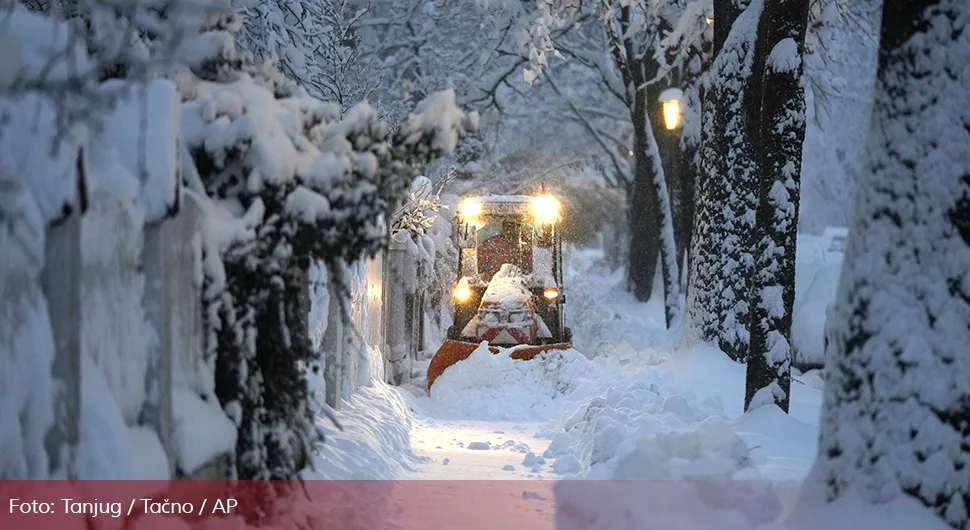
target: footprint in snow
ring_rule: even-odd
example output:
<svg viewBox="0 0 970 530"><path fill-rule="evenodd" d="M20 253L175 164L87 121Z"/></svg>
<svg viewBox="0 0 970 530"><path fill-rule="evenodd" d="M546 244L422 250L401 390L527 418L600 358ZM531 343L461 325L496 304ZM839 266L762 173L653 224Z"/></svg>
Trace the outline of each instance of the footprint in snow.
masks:
<svg viewBox="0 0 970 530"><path fill-rule="evenodd" d="M538 493L533 491L522 491L522 499L530 500L545 500L546 498ZM529 475L530 477L533 475Z"/></svg>
<svg viewBox="0 0 970 530"><path fill-rule="evenodd" d="M445 458L442 463L444 465L448 465L450 463L450 459L449 458Z"/></svg>
<svg viewBox="0 0 970 530"><path fill-rule="evenodd" d="M467 449L474 450L489 450L491 447L489 442L472 442L468 444Z"/></svg>
<svg viewBox="0 0 970 530"><path fill-rule="evenodd" d="M515 467L511 465L507 465L503 466L502 470L507 471L514 471L515 469Z"/></svg>

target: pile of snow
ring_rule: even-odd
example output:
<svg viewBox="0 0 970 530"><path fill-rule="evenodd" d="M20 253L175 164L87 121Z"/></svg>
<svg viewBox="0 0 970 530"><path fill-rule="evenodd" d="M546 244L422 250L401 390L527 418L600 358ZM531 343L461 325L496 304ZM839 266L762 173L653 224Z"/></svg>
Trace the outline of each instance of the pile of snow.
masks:
<svg viewBox="0 0 970 530"><path fill-rule="evenodd" d="M145 427L128 427L122 410L116 403L110 387L101 370L89 357L83 356L82 363L81 413L78 475L86 480L166 480L170 478L167 456L155 432Z"/></svg>
<svg viewBox="0 0 970 530"><path fill-rule="evenodd" d="M314 455L310 468L304 472L303 479L358 480L396 480L399 469L407 468L407 462L420 460L411 452L410 438L412 419L402 392L375 379L371 385L360 388L334 414L343 430L338 429L327 417L318 418L318 424L325 434L325 442Z"/></svg>
<svg viewBox="0 0 970 530"><path fill-rule="evenodd" d="M876 506L865 500L864 494L854 490L843 492L838 500L830 504L810 488L799 489L796 483L779 484L740 482L729 484L722 482L598 482L591 484L574 481L564 481L555 485L556 529L610 530L620 528L634 530L664 528L716 528L720 530L748 530L755 528L766 530L849 530L868 529L907 530L915 528L930 530L943 530L950 527L914 499L900 495Z"/></svg>
<svg viewBox="0 0 970 530"><path fill-rule="evenodd" d="M555 466L558 473L599 480L620 479L733 478L752 468L746 446L723 417L723 408L718 400L709 398L700 401L680 394L665 394L664 390L674 386L669 376L646 373L641 377L612 386L603 394L592 399L565 422L564 431L555 435L544 457L559 458Z"/></svg>
<svg viewBox="0 0 970 530"><path fill-rule="evenodd" d="M236 441L236 427L217 402L203 400L195 391L184 388L176 388L173 394L173 437L175 444L178 467L187 474L193 473L219 455L230 454L235 451Z"/></svg>
<svg viewBox="0 0 970 530"><path fill-rule="evenodd" d="M570 396L585 386L596 383L600 369L575 349L546 351L530 361L515 360L510 357L512 350L503 350L493 355L485 345L478 348L466 359L450 367L436 380L430 396L417 400L416 406L433 418L492 420L544 420L553 418Z"/></svg>

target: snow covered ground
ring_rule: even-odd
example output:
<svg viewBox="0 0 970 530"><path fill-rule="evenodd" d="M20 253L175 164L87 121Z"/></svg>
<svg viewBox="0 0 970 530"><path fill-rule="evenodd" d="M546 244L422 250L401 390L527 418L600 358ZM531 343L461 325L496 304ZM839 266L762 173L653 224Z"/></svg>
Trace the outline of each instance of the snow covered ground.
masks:
<svg viewBox="0 0 970 530"><path fill-rule="evenodd" d="M327 443L320 451L318 477L339 478L474 480L589 478L594 479L758 478L773 480L800 480L806 476L814 457L821 400L821 379L816 372L795 375L790 415L771 407L742 415L745 369L709 346L680 351L677 347L678 330L666 331L661 303L639 304L624 292L622 272L605 273L598 251L576 250L570 254L567 317L576 337L575 348L526 362L481 350L442 374L430 395L423 390L423 381L397 389L377 382L361 391L338 415L346 430L330 430ZM817 260L804 275L811 277L824 261Z"/></svg>
<svg viewBox="0 0 970 530"><path fill-rule="evenodd" d="M603 272L597 251L573 251L569 265L569 321L575 332L575 349L526 362L480 351L442 374L429 396L421 382L397 388L376 382L360 391L338 415L346 430L328 430L329 439L317 457L318 470L307 478L388 479L380 517L395 528L449 528L612 529L699 528L787 530L856 530L860 528L941 530L948 527L910 498L902 497L874 508L855 492L846 492L837 503L825 505L817 488L803 490L801 481L809 474L816 449L823 382L818 371L794 372L790 415L770 406L742 415L745 369L712 347L679 350L677 329L666 332L660 303L639 304L623 291L623 274ZM832 264L821 250L830 243L825 237L807 237L800 241L799 296L811 293L813 279ZM817 293L810 305L824 310L826 295ZM369 515L377 512L369 497L360 501ZM377 485L365 485L365 497Z"/></svg>

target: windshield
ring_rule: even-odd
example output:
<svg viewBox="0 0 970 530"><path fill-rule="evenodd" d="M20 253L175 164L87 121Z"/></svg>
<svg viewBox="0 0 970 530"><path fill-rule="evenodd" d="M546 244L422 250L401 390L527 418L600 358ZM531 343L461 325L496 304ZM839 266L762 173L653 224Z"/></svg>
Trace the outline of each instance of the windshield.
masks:
<svg viewBox="0 0 970 530"><path fill-rule="evenodd" d="M505 263L517 265L524 275L532 272L532 227L524 224L518 218L491 218L486 220L486 224L478 229L478 271L481 278L487 282Z"/></svg>

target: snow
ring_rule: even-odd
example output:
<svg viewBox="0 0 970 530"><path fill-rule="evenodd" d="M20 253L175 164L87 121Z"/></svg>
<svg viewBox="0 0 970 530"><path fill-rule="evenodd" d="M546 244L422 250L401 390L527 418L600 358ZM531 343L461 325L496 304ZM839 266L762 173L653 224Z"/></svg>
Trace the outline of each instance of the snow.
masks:
<svg viewBox="0 0 970 530"><path fill-rule="evenodd" d="M514 265L504 263L494 275L483 295L482 300L483 306L494 306L494 309L506 309L513 310L526 307L532 296L525 284L525 280ZM464 277L462 280L468 281Z"/></svg>
<svg viewBox="0 0 970 530"><path fill-rule="evenodd" d="M169 80L152 80L136 84L113 80L103 84L101 89L119 94L121 98L104 121L103 127L92 139L90 146L101 156L110 153L116 156L125 169L135 176L140 188L139 193L132 197L142 210L147 222L153 222L165 216L174 204L177 196L179 173L178 169L180 98L175 85ZM92 181L101 177L95 171L91 176Z"/></svg>
<svg viewBox="0 0 970 530"><path fill-rule="evenodd" d="M599 269L601 256L594 251L575 251L567 263L567 285L574 285L570 322L578 332L576 348L526 361L511 360L508 350L495 354L482 347L440 375L430 396L420 387L389 388L381 383L364 391L364 397L336 414L342 423L353 422L358 426L328 433L320 463L335 462L325 477L375 476L403 479L477 479L504 480L572 478L601 479L751 479L797 481L806 477L814 457L821 397L818 377L794 375L790 416L771 405L743 414L744 368L715 348L703 345L685 350L676 349L676 331L665 331L662 303L640 304L623 295L623 272L605 275Z"/></svg>
<svg viewBox="0 0 970 530"><path fill-rule="evenodd" d="M795 71L801 63L801 55L795 40L789 37L783 39L776 43L770 52L766 60L766 68L769 68L779 73Z"/></svg>
<svg viewBox="0 0 970 530"><path fill-rule="evenodd" d="M80 440L78 467L78 477L83 480L167 480L169 476L168 460L157 434L148 427L128 427L121 409L117 404L100 367L88 356L82 356L82 372Z"/></svg>
<svg viewBox="0 0 970 530"><path fill-rule="evenodd" d="M43 261L45 238L44 225L37 205L28 191L16 184L8 186L6 182L0 182L0 210L4 214L0 219L0 258L0 475L6 478L33 479L46 478L48 470L48 461L44 443L46 434L53 421L53 385L51 370L54 353L47 303L38 283Z"/></svg>
<svg viewBox="0 0 970 530"><path fill-rule="evenodd" d="M173 435L178 465L183 472L190 474L217 456L234 452L237 434L235 426L226 415L218 403L206 402L193 391L186 388L176 388L173 392L172 402L173 412Z"/></svg>

